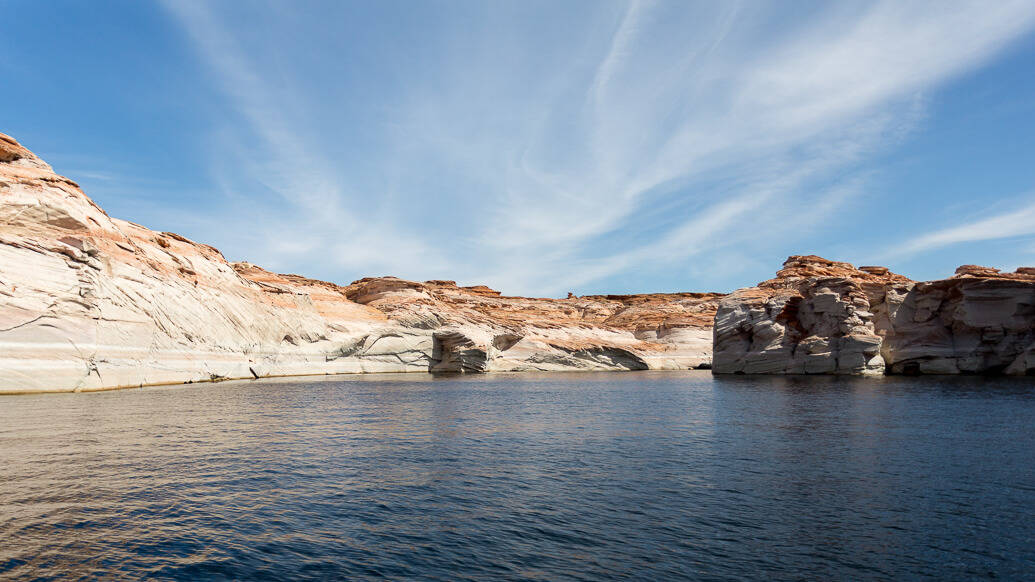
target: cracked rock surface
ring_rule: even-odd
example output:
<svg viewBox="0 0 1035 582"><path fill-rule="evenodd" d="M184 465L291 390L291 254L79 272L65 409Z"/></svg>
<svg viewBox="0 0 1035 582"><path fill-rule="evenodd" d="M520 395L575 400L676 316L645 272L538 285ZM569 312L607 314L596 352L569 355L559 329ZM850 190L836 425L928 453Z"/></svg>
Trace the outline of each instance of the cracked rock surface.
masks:
<svg viewBox="0 0 1035 582"><path fill-rule="evenodd" d="M715 316L713 372L723 374L848 374L853 375L906 374L992 374L1035 375L1035 268L1021 268L1013 273L1002 273L992 268L964 265L949 279L918 283L881 267L859 267L811 255L790 257L775 278L733 293L722 300Z"/></svg>
<svg viewBox="0 0 1035 582"><path fill-rule="evenodd" d="M216 248L109 216L77 187L9 136L0 134L0 393L93 390L144 385L288 375L379 372L465 372L571 370L683 369L711 363L711 325L721 294L689 293L537 299L505 296L485 286L461 287L450 281L413 282L390 277L368 278L343 286L298 276L271 273L249 263L229 263Z"/></svg>

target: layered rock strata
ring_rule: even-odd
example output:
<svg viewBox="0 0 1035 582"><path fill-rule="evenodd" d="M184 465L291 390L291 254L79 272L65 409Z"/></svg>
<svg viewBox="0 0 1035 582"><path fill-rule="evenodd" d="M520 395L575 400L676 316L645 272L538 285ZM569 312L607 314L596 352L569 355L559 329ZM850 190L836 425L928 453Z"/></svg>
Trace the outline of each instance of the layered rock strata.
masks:
<svg viewBox="0 0 1035 582"><path fill-rule="evenodd" d="M882 350L890 372L898 374L986 374L1035 375L1035 269L1023 267L1012 273L1001 273L995 269L967 265L957 269L955 276L948 279L889 288L879 327L884 331L885 339Z"/></svg>
<svg viewBox="0 0 1035 582"><path fill-rule="evenodd" d="M963 266L949 279L918 283L881 267L859 267L814 256L791 256L777 276L754 287L736 291L721 301L714 323L714 373L771 374L992 374L1035 375L1035 268L1022 268L1011 274L985 267Z"/></svg>
<svg viewBox="0 0 1035 582"><path fill-rule="evenodd" d="M485 286L461 287L450 281L413 282L389 277L361 279L347 286L266 271L249 263L229 263L216 248L109 216L71 182L11 138L0 133L0 393L92 390L145 385L287 375L379 372L682 369L708 365L711 360L711 323L721 295L689 293L547 299L508 297Z"/></svg>

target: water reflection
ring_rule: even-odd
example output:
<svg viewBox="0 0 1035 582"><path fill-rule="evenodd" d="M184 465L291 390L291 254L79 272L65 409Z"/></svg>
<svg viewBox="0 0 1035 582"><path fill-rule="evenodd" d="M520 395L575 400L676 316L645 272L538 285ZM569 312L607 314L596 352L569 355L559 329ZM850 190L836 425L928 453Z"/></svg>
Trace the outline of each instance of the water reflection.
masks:
<svg viewBox="0 0 1035 582"><path fill-rule="evenodd" d="M705 578L926 578L1021 577L1035 569L1033 503L1035 499L1035 394L1029 380L711 377L707 372L671 373L507 375L472 377L390 376L245 382L87 394L26 396L0 399L0 541L0 578L315 579L338 578L506 579Z"/></svg>

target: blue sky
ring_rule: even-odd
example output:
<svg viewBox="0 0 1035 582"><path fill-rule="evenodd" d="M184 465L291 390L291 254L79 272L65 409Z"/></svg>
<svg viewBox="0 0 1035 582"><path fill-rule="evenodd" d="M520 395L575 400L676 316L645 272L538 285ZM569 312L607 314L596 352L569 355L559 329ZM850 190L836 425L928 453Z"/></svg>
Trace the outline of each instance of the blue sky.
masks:
<svg viewBox="0 0 1035 582"><path fill-rule="evenodd" d="M789 254L813 253L858 264L883 264L918 280L945 277L963 263L1011 268L1035 263L1035 1L989 2L414 2L47 2L0 0L0 131L13 135L83 187L111 215L215 245L229 258L342 283L364 276L389 274L412 279L450 278L515 294L729 290L769 278Z"/></svg>

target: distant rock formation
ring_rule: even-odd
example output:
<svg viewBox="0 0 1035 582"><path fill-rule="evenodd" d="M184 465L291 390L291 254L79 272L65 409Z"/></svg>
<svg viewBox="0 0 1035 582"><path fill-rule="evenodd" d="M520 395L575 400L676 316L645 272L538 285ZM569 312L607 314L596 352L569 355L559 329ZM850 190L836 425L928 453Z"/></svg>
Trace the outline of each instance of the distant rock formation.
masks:
<svg viewBox="0 0 1035 582"><path fill-rule="evenodd" d="M229 263L216 248L108 216L77 187L9 136L0 136L0 393L94 390L145 385L287 375L377 372L472 372L495 371L672 369L705 367L711 362L711 322L722 294L690 293L538 299L508 297L485 286L460 287L453 281L436 280L422 283L387 277L365 278L344 287L299 276L271 273L249 263Z"/></svg>
<svg viewBox="0 0 1035 582"><path fill-rule="evenodd" d="M1035 374L1035 268L1021 268L1013 273L1002 273L995 269L970 265L960 267L951 279L919 283L880 267L859 267L811 255L790 257L776 278L761 283L756 287L738 290L722 300L715 316L713 372L719 374L851 374L855 375L894 374Z"/></svg>

